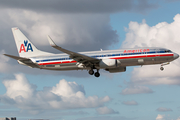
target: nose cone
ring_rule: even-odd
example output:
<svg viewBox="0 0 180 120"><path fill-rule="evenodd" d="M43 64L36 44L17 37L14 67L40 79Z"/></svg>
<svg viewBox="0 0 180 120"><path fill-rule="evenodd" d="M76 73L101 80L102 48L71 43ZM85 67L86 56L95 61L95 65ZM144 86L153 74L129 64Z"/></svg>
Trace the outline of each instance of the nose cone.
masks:
<svg viewBox="0 0 180 120"><path fill-rule="evenodd" d="M176 53L174 53L174 59L180 58L178 57L180 56Z"/></svg>

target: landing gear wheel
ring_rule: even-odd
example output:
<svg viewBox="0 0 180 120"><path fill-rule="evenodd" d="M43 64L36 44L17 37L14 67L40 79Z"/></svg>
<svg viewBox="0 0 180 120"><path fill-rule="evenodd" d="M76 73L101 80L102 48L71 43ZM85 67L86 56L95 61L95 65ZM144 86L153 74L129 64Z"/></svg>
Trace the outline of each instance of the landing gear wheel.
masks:
<svg viewBox="0 0 180 120"><path fill-rule="evenodd" d="M97 71L94 75L96 76L94 77L99 77L100 75L99 71L98 73Z"/></svg>
<svg viewBox="0 0 180 120"><path fill-rule="evenodd" d="M94 74L94 71L93 70L89 70L89 74L92 75Z"/></svg>
<svg viewBox="0 0 180 120"><path fill-rule="evenodd" d="M160 67L160 70L163 71L165 69L162 67Z"/></svg>

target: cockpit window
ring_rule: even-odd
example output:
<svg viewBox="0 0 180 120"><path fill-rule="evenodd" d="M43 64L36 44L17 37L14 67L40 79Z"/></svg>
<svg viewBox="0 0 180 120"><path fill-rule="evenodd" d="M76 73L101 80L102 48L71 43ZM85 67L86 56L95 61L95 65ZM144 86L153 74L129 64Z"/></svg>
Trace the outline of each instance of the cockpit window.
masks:
<svg viewBox="0 0 180 120"><path fill-rule="evenodd" d="M168 50L165 50L166 53L170 53L172 51Z"/></svg>

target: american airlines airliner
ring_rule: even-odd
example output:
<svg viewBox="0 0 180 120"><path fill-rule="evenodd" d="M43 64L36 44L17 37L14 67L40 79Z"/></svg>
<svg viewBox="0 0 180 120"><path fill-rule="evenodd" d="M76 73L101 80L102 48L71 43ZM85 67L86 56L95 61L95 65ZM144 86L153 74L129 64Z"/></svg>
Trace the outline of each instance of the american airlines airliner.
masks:
<svg viewBox="0 0 180 120"><path fill-rule="evenodd" d="M161 64L160 66L160 70L164 70L163 66L168 64L172 61L178 58L180 56L176 53L175 53L168 49L155 47L133 48L129 49L107 50L96 51L82 52L76 52L65 49L56 45L52 39L48 36L48 40L51 46L56 49L60 50L64 54L55 54L42 51L38 50L22 32L16 27L17 28L12 28L12 30L15 41L19 55L20 56L17 56L5 54L4 55L17 60L19 64L25 65L32 68L35 68L51 70L57 70L61 71L68 70L84 70L84 69L88 70L89 74L98 77L100 76L99 69L103 69L110 72L111 73L121 72L125 72L127 66L148 65L157 64ZM96 70L96 72L93 71Z"/></svg>

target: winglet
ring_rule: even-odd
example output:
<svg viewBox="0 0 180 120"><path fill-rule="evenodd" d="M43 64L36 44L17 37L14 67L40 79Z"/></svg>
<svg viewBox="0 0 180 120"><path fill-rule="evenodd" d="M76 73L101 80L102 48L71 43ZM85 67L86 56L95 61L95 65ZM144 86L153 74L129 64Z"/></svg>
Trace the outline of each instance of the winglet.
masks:
<svg viewBox="0 0 180 120"><path fill-rule="evenodd" d="M51 40L50 36L47 36L49 42L52 47L56 49L69 55L71 57L69 58L75 59L80 62L81 60L81 63L83 58L84 59L90 61L95 61L95 63L99 62L99 59L93 58L89 56L88 56L78 53L71 51L68 50L60 47L56 45L52 39ZM79 59L80 57L81 59Z"/></svg>
<svg viewBox="0 0 180 120"><path fill-rule="evenodd" d="M48 34L47 36L48 40L50 45L53 47L53 46L57 46Z"/></svg>

